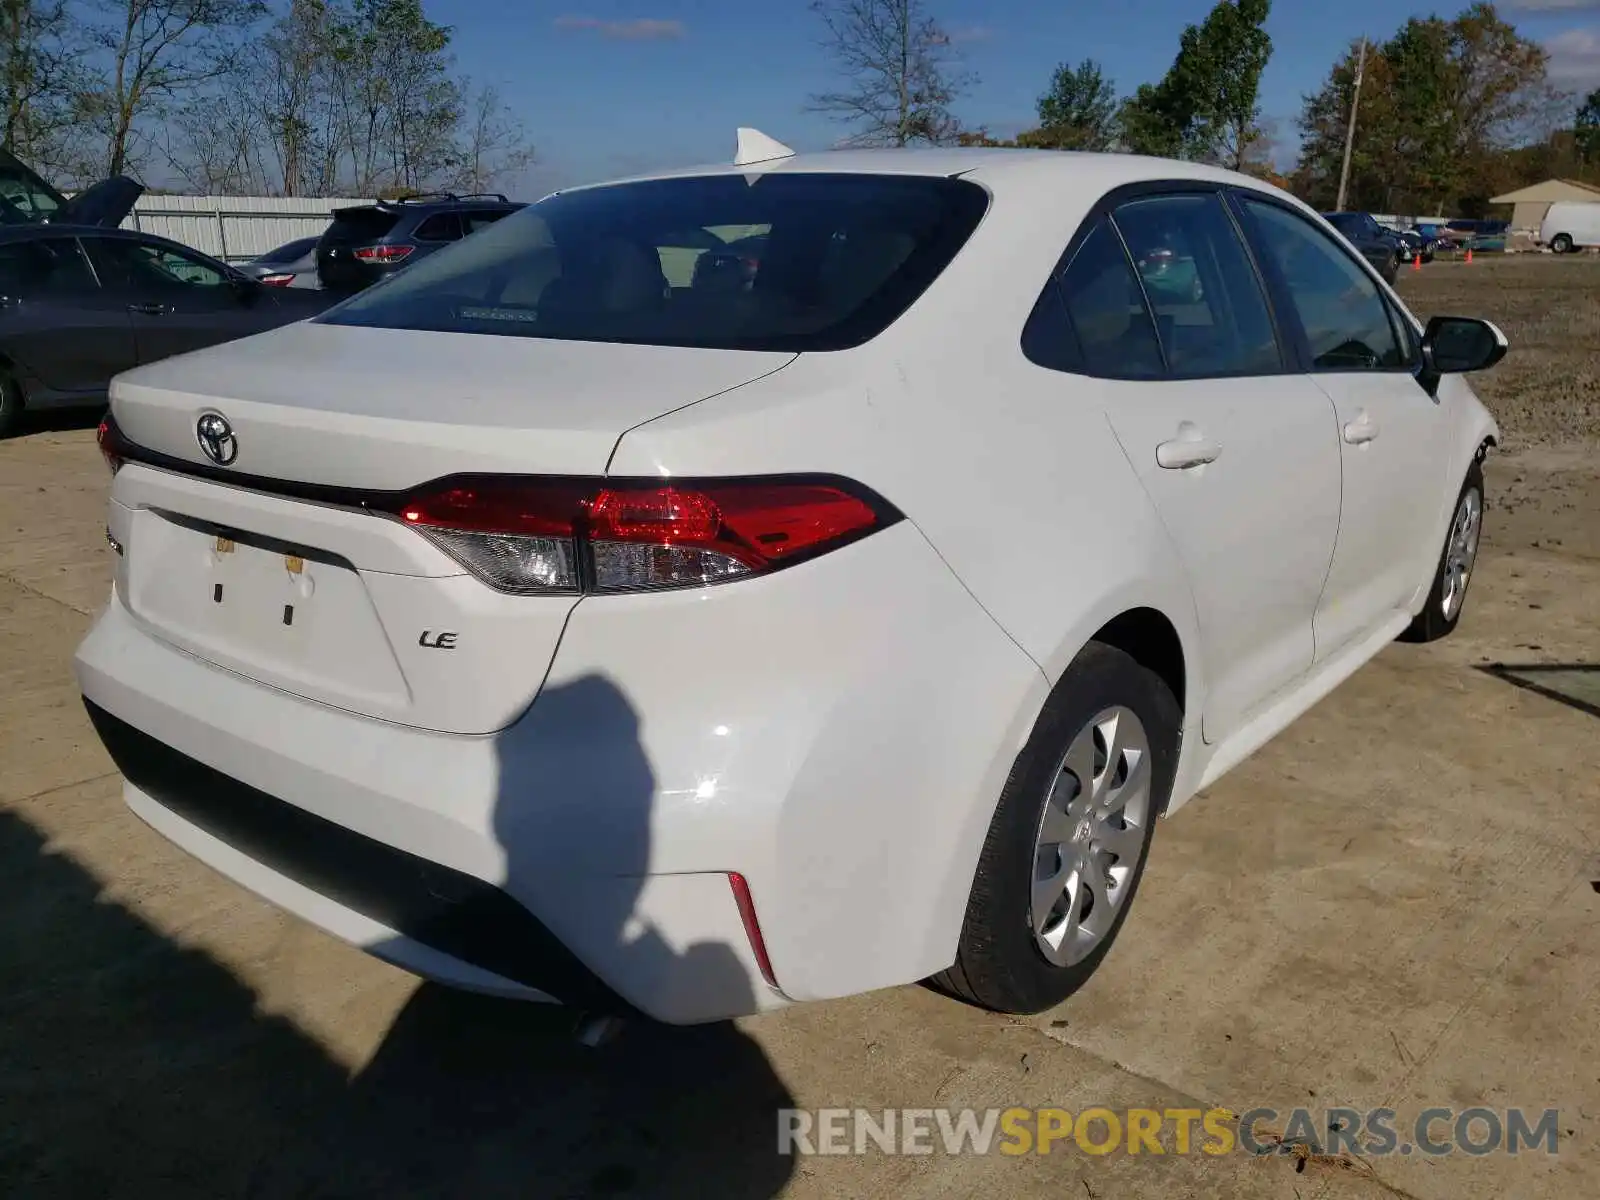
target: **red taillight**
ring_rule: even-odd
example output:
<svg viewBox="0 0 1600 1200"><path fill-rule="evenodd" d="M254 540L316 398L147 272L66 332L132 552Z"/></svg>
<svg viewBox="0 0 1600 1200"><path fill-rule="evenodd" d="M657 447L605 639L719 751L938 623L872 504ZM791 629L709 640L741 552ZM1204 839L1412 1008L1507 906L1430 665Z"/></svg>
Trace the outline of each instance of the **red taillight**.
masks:
<svg viewBox="0 0 1600 1200"><path fill-rule="evenodd" d="M291 273L286 274L271 274L260 277L259 282L267 286L286 287L290 285L296 276Z"/></svg>
<svg viewBox="0 0 1600 1200"><path fill-rule="evenodd" d="M741 873L729 872L728 877L744 930L764 980L772 987L777 987L775 975L757 918L751 893L748 883Z"/></svg>
<svg viewBox="0 0 1600 1200"><path fill-rule="evenodd" d="M376 245L356 248L353 253L358 260L369 263L386 264L398 262L406 258L414 250L411 245Z"/></svg>
<svg viewBox="0 0 1600 1200"><path fill-rule="evenodd" d="M759 573L837 547L899 518L889 506L842 480L694 481L664 485L656 481L588 481L487 476L453 478L422 488L392 510L493 586L516 592L626 591L701 585Z"/></svg>
<svg viewBox="0 0 1600 1200"><path fill-rule="evenodd" d="M104 459L112 475L116 474L122 464L125 453L125 447L119 431L109 414L100 422L97 432L97 443Z"/></svg>

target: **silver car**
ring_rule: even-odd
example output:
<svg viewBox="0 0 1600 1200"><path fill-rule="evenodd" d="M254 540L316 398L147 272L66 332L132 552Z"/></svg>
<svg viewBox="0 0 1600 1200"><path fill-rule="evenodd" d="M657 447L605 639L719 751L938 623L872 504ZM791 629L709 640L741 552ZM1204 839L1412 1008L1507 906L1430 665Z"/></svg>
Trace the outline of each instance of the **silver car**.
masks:
<svg viewBox="0 0 1600 1200"><path fill-rule="evenodd" d="M320 288L315 255L318 237L309 237L295 240L280 246L248 262L236 265L236 269L249 277L272 286L303 288Z"/></svg>

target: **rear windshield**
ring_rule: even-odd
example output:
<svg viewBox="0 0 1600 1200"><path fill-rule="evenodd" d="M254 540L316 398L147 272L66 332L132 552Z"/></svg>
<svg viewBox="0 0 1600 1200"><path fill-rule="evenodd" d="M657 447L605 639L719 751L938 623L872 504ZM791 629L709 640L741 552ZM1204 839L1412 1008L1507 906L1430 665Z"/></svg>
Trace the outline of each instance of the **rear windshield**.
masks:
<svg viewBox="0 0 1600 1200"><path fill-rule="evenodd" d="M398 214L374 208L355 208L335 211L331 224L321 237L324 242L351 242L377 240L387 234L398 221Z"/></svg>
<svg viewBox="0 0 1600 1200"><path fill-rule="evenodd" d="M861 344L889 325L929 286L969 237L987 207L987 192L971 182L931 177L774 173L750 178L736 174L618 184L553 195L417 263L323 315L325 323L497 335L762 350L829 350Z"/></svg>

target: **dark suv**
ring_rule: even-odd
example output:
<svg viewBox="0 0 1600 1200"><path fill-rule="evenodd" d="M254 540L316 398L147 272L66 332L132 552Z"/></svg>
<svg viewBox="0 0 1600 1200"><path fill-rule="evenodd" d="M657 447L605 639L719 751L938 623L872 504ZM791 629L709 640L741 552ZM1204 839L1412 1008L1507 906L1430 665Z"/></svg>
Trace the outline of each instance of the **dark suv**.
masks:
<svg viewBox="0 0 1600 1200"><path fill-rule="evenodd" d="M463 195L441 193L333 210L331 223L318 240L316 255L319 279L325 290L353 292L365 287L419 259L523 207L498 193Z"/></svg>

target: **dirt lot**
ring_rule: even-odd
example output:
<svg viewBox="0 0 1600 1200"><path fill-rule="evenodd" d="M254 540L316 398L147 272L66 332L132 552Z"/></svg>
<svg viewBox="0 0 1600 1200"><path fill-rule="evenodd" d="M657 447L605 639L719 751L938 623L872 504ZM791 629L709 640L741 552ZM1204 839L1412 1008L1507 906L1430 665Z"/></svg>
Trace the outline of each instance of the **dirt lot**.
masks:
<svg viewBox="0 0 1600 1200"><path fill-rule="evenodd" d="M1465 619L1453 639L1429 647L1397 645L1160 831L1135 915L1107 965L1082 995L1036 1020L1000 1020L911 987L726 1027L681 1031L636 1028L597 1053L573 1046L562 1013L449 994L417 982L284 917L177 853L128 814L71 686L68 658L109 586L101 529L105 481L88 428L45 428L0 446L0 1194L22 1197L415 1196L1006 1197L1571 1197L1600 1195L1600 729L1596 716L1490 673L1492 664L1581 666L1566 677L1523 671L1525 683L1583 688L1600 662L1600 261L1542 258L1428 266L1399 284L1421 312L1479 312L1501 321L1515 349L1480 385L1506 427L1506 452L1491 459L1488 536ZM1194 1155L892 1156L781 1158L774 1154L774 1107L1012 1106L1394 1107L1405 1123L1427 1106L1560 1109L1559 1152L1329 1161Z"/></svg>

